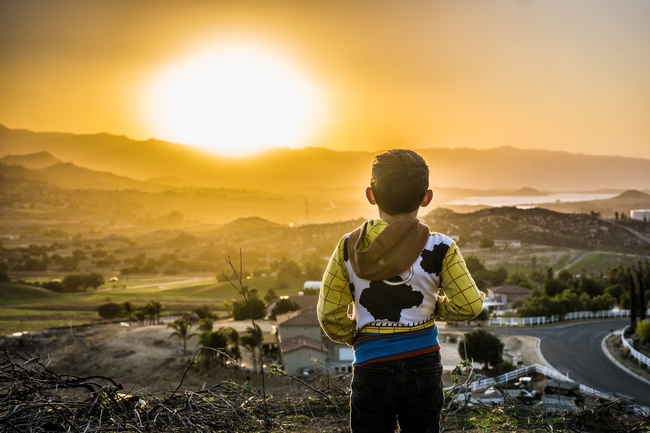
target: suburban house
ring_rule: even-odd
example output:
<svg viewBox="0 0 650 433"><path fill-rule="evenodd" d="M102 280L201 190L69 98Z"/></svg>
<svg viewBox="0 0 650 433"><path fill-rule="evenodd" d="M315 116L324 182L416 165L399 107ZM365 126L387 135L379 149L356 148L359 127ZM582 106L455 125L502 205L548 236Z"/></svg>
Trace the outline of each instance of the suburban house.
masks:
<svg viewBox="0 0 650 433"><path fill-rule="evenodd" d="M500 248L520 248L521 246L521 241L519 240L494 240L494 246Z"/></svg>
<svg viewBox="0 0 650 433"><path fill-rule="evenodd" d="M299 375L326 365L327 350L322 343L322 332L316 314L316 308L312 307L304 310L295 311L276 316L281 361L285 372L292 375Z"/></svg>
<svg viewBox="0 0 650 433"><path fill-rule="evenodd" d="M630 213L630 218L633 219L643 221L650 221L650 209L641 209L637 210L631 210Z"/></svg>
<svg viewBox="0 0 650 433"><path fill-rule="evenodd" d="M523 304L530 296L530 289L524 287L509 285L504 286L500 286L489 288L487 290L487 297L486 301L490 301L491 305L499 306L499 309L512 309Z"/></svg>
<svg viewBox="0 0 650 433"><path fill-rule="evenodd" d="M316 307L312 306L305 309L276 316L277 333L283 369L289 374L299 375L329 368L343 372L351 372L352 354L352 349L345 345L332 342L322 331L317 318Z"/></svg>

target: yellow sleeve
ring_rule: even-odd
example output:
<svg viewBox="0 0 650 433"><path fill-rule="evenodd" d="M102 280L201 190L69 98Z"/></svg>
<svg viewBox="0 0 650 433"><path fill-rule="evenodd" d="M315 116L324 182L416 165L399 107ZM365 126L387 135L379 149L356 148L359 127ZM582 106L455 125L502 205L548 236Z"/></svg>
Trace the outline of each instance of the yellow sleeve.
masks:
<svg viewBox="0 0 650 433"><path fill-rule="evenodd" d="M352 345L355 334L355 322L348 314L348 307L354 300L350 289L348 272L344 262L346 239L342 238L332 257L324 274L321 286L317 310L319 322L326 335L333 341Z"/></svg>
<svg viewBox="0 0 650 433"><path fill-rule="evenodd" d="M477 316L482 310L483 302L485 298L485 294L478 289L467 268L464 260L456 244L454 242L447 252L443 261L443 265L440 277L440 288L442 292L439 297L437 302L436 313L441 319L449 321L458 321L469 320Z"/></svg>

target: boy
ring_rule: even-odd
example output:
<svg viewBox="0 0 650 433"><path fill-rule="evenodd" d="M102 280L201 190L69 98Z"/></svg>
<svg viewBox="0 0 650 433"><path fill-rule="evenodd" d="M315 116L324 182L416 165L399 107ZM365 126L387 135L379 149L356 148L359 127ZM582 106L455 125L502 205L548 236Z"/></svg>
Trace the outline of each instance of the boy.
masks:
<svg viewBox="0 0 650 433"><path fill-rule="evenodd" d="M443 402L442 368L435 317L451 321L468 320L480 314L485 295L478 290L455 243L446 236L431 232L417 217L419 207L426 207L432 201L433 193L429 188L429 170L424 160L415 151L395 149L376 156L372 166L370 187L366 189L366 196L371 205L377 205L380 219L371 220L342 238L331 259L323 278L318 305L318 316L322 329L332 340L353 346L354 352L351 406L351 432L393 433L398 423L403 433L439 432L439 420ZM351 318L348 314L349 304L353 305Z"/></svg>

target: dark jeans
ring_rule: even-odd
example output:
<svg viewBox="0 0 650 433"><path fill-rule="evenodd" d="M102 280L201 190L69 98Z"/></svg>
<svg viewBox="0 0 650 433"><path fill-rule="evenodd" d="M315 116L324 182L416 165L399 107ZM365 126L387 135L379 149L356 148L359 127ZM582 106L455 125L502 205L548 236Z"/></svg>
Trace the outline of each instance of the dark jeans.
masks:
<svg viewBox="0 0 650 433"><path fill-rule="evenodd" d="M439 351L433 353L405 359L374 363L362 366L355 366L353 371L351 405L351 428L353 433L371 432L376 433L394 433L398 422L402 433L439 433L439 421L443 403L442 363Z"/></svg>

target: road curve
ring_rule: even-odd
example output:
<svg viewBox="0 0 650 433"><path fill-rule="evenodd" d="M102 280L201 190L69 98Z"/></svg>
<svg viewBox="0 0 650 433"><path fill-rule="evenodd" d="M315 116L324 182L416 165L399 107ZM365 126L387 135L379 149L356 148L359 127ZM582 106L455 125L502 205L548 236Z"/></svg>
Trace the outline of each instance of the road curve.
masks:
<svg viewBox="0 0 650 433"><path fill-rule="evenodd" d="M540 339L540 349L543 356L550 365L561 373L568 374L569 378L593 389L604 392L612 392L633 397L636 404L643 406L650 406L650 384L639 379L614 364L602 350L602 340L613 330L620 330L629 324L629 320L610 319L584 322L576 322L561 326L514 328L489 328L495 333L532 336Z"/></svg>

